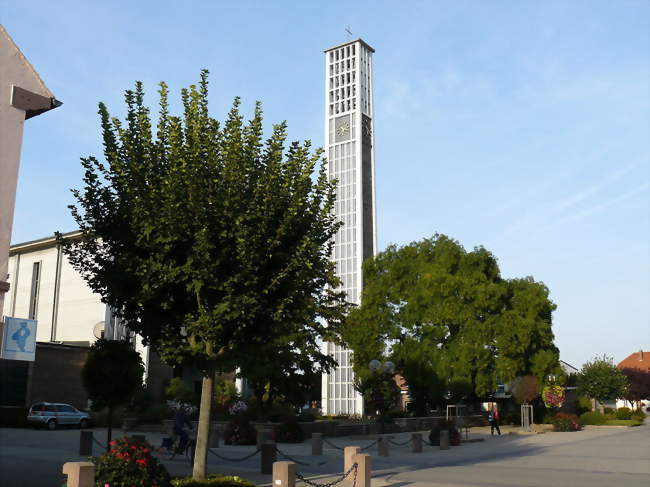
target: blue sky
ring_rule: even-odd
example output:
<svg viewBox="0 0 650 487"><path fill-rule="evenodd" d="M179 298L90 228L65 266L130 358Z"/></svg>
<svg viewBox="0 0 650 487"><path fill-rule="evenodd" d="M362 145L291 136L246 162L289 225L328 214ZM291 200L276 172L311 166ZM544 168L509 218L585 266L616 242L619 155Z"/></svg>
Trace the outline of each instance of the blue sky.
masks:
<svg viewBox="0 0 650 487"><path fill-rule="evenodd" d="M26 123L13 236L16 243L75 228L66 206L72 202L69 188L81 186L80 156L101 154L96 104L104 100L115 115L123 114L122 91L141 79L152 96L160 79L168 82L173 94L198 79L200 68L210 69L212 115L222 119L235 95L241 96L249 113L255 100L263 101L267 124L287 119L290 137L323 144L323 49L347 40L346 26L374 47L377 202L379 248L417 240L439 232L457 238L467 249L481 244L497 255L504 277L531 276L549 286L555 304L554 329L563 360L577 366L604 352L618 361L640 348L650 349L650 3L646 1L567 1L287 2L146 1L134 2L56 2L12 2L0 0L0 21L64 106Z"/></svg>

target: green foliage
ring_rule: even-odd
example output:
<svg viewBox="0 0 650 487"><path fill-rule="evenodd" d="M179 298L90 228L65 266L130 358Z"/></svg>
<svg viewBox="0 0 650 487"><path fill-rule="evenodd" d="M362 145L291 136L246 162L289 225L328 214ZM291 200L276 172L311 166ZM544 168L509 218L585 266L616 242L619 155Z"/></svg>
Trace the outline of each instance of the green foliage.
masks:
<svg viewBox="0 0 650 487"><path fill-rule="evenodd" d="M183 114L175 117L169 113L167 85L160 83L159 111L155 128L140 82L125 94L127 113L124 121L111 117L104 103L99 104L105 162L92 157L83 158L84 188L72 192L78 204L70 209L82 235L77 239L58 238L71 264L132 331L138 333L170 365L194 366L203 372L208 397L202 399L197 452L196 476L203 476L207 431L209 427L214 372L241 369L241 373L262 383L296 384L335 365L334 359L321 350L320 341L338 341L339 329L347 307L330 257L335 234L340 226L333 214L336 183L329 181L321 149L313 151L310 142L287 144L286 124L275 125L271 136L264 140L261 104L257 104L251 121L245 122L236 98L224 124L209 116L207 70L202 72L200 82L182 91Z"/></svg>
<svg viewBox="0 0 650 487"><path fill-rule="evenodd" d="M93 409L97 410L106 407L116 407L127 403L142 386L144 369L140 355L133 348L129 341L107 340L102 338L96 341L90 348L86 362L82 370L82 380L89 397L93 403Z"/></svg>
<svg viewBox="0 0 650 487"><path fill-rule="evenodd" d="M593 398L602 403L608 400L622 399L626 395L628 388L628 381L625 375L615 366L611 357L604 355L600 358L595 358L583 365L581 372L578 378L578 389L580 393L589 397Z"/></svg>
<svg viewBox="0 0 650 487"><path fill-rule="evenodd" d="M615 412L616 419L623 420L627 420L632 419L632 411L631 409L626 407L621 407L623 408L618 408Z"/></svg>
<svg viewBox="0 0 650 487"><path fill-rule="evenodd" d="M448 399L450 403L455 404L468 401L472 398L474 390L471 381L467 378L453 378L448 383L447 387L448 395Z"/></svg>
<svg viewBox="0 0 650 487"><path fill-rule="evenodd" d="M500 420L501 424L508 425L521 425L521 415L520 411L513 411L500 414Z"/></svg>
<svg viewBox="0 0 650 487"><path fill-rule="evenodd" d="M136 485L140 487L169 487L171 479L166 469L156 458L151 455L151 446L146 443L142 445L131 443L127 437L110 442L111 449L106 453L98 457L93 457L92 461L95 465L95 487L103 487L108 484L112 487L130 487Z"/></svg>
<svg viewBox="0 0 650 487"><path fill-rule="evenodd" d="M631 419L642 422L646 419L646 415L643 411L643 410L638 409L631 412Z"/></svg>
<svg viewBox="0 0 650 487"><path fill-rule="evenodd" d="M370 415L385 416L388 411L395 409L398 403L401 392L395 381L393 374L385 371L378 371L366 377L362 382L357 381L358 389L364 397L365 409Z"/></svg>
<svg viewBox="0 0 650 487"><path fill-rule="evenodd" d="M171 483L172 487L255 487L255 485L249 481L236 476L209 475L205 480L195 480L189 477L173 479Z"/></svg>
<svg viewBox="0 0 650 487"><path fill-rule="evenodd" d="M457 242L442 234L401 247L391 246L363 264L364 286L361 306L351 311L343 331L344 340L354 352L354 370L361 383L369 373L366 366L371 359L391 358L414 394L414 400L425 403L416 407L424 411L430 403L439 400L448 377L463 377L470 381L476 395L483 396L495 390L497 377L507 383L518 375L534 374L541 380L551 374L559 375L558 349L554 346L551 324L554 305L548 297L548 288L531 278L506 280L501 277L496 259L489 251L480 247L468 252Z"/></svg>
<svg viewBox="0 0 650 487"><path fill-rule="evenodd" d="M185 383L181 377L173 377L165 389L165 395L169 400L178 401L182 403L196 403L196 396L193 390Z"/></svg>
<svg viewBox="0 0 650 487"><path fill-rule="evenodd" d="M228 408L231 404L239 399L239 395L234 380L220 375L215 381L214 391L215 397L215 405L217 410L221 412L227 412Z"/></svg>
<svg viewBox="0 0 650 487"><path fill-rule="evenodd" d="M591 400L587 397L583 396L579 396L576 402L576 410L578 415L581 415L582 413L591 411L592 407Z"/></svg>
<svg viewBox="0 0 650 487"><path fill-rule="evenodd" d="M552 417L551 422L555 431L563 432L578 431L582 429L582 427L577 415L573 414L559 413Z"/></svg>
<svg viewBox="0 0 650 487"><path fill-rule="evenodd" d="M304 433L296 417L287 417L281 424L274 427L275 440L278 442L289 443L301 443L304 439Z"/></svg>
<svg viewBox="0 0 650 487"><path fill-rule="evenodd" d="M608 418L602 413L596 411L592 412L590 411L580 415L580 423L584 425L604 425Z"/></svg>

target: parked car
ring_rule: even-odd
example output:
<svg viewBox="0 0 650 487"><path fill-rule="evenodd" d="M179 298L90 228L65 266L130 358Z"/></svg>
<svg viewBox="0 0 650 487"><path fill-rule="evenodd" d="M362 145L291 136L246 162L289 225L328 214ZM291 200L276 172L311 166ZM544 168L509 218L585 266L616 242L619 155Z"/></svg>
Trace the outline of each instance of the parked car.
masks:
<svg viewBox="0 0 650 487"><path fill-rule="evenodd" d="M74 425L84 429L88 427L90 418L88 413L79 410L69 404L57 403L40 402L32 405L28 413L27 421L35 427L39 427L44 426L53 431L59 425Z"/></svg>

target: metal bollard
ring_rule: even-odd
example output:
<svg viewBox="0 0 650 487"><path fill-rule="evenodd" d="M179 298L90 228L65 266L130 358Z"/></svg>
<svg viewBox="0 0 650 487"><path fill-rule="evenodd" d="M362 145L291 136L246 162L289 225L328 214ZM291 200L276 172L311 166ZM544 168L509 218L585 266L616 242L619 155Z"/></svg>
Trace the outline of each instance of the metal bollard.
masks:
<svg viewBox="0 0 650 487"><path fill-rule="evenodd" d="M423 449L423 443L422 434L420 433L413 433L412 436L412 453L422 453Z"/></svg>
<svg viewBox="0 0 650 487"><path fill-rule="evenodd" d="M353 464L357 463L356 487L371 487L371 479L372 475L371 466L371 459L370 455L366 454L357 454L353 456ZM354 472L351 475L353 480Z"/></svg>
<svg viewBox="0 0 650 487"><path fill-rule="evenodd" d="M93 436L93 431L81 431L80 433L79 456L92 456Z"/></svg>
<svg viewBox="0 0 650 487"><path fill-rule="evenodd" d="M440 449L442 450L446 450L450 448L450 442L449 431L447 430L441 430L440 433Z"/></svg>
<svg viewBox="0 0 650 487"><path fill-rule="evenodd" d="M380 437L378 440L377 449L378 447L378 456L385 456L385 457L389 456L388 445L388 439L385 437Z"/></svg>
<svg viewBox="0 0 650 487"><path fill-rule="evenodd" d="M352 466L354 464L353 457L361 452L360 447L356 446L349 446L344 448L344 472L347 472ZM347 484L352 486L353 477L349 477L345 480Z"/></svg>
<svg viewBox="0 0 650 487"><path fill-rule="evenodd" d="M257 439L256 444L257 448L261 448L264 443L271 440L273 430L268 428L269 427L261 427L261 428L257 433Z"/></svg>
<svg viewBox="0 0 650 487"><path fill-rule="evenodd" d="M323 455L322 454L322 433L313 433L312 436L311 441L312 455L317 456Z"/></svg>
<svg viewBox="0 0 650 487"><path fill-rule="evenodd" d="M67 475L67 487L93 487L95 483L95 465L91 462L68 462L63 465L62 471L64 475Z"/></svg>
<svg viewBox="0 0 650 487"><path fill-rule="evenodd" d="M261 474L273 474L273 463L277 460L276 447L275 442L269 441L263 443L261 447Z"/></svg>
<svg viewBox="0 0 650 487"><path fill-rule="evenodd" d="M288 461L273 462L273 470L272 477L273 479L272 486L285 487L295 487L296 481L296 464Z"/></svg>

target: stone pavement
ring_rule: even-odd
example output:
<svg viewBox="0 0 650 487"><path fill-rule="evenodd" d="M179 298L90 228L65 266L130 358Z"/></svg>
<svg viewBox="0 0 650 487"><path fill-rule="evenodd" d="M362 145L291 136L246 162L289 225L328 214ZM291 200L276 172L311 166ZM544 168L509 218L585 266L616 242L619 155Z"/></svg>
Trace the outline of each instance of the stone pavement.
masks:
<svg viewBox="0 0 650 487"><path fill-rule="evenodd" d="M473 428L469 438L485 440L445 450L425 445L423 454L412 454L408 445L398 447L391 444L389 457L377 457L376 445L369 449L373 463L373 487L436 487L459 486L481 487L506 486L518 487L605 486L650 485L650 451L648 447L650 427L646 425L636 428L596 428L574 433L550 433L535 435L506 434L513 429L502 427L503 436L491 437L487 428ZM39 431L16 429L0 429L0 487L33 487L60 486L62 482L61 467L64 462L85 460L77 454L79 430ZM297 471L319 483L325 483L337 478L343 470L342 451L325 444L323 457L311 457L308 441L301 444L279 444L278 449L292 458L308 465L298 465ZM271 476L259 474L260 455L241 462L228 462L209 455L209 472L242 476L260 485L270 486ZM250 446L222 446L213 451L225 457L240 458L256 450ZM178 457L173 461L161 459L173 475L187 475L192 471L188 460ZM372 443L372 437L342 437L329 440L340 447L352 445L363 447ZM148 433L147 440L159 446L163 435ZM392 435L395 442L402 442L410 437L410 433ZM104 441L105 430L95 429L95 437ZM101 448L96 447L94 454L101 454ZM116 430L114 438L123 433ZM285 460L278 454L278 460Z"/></svg>

